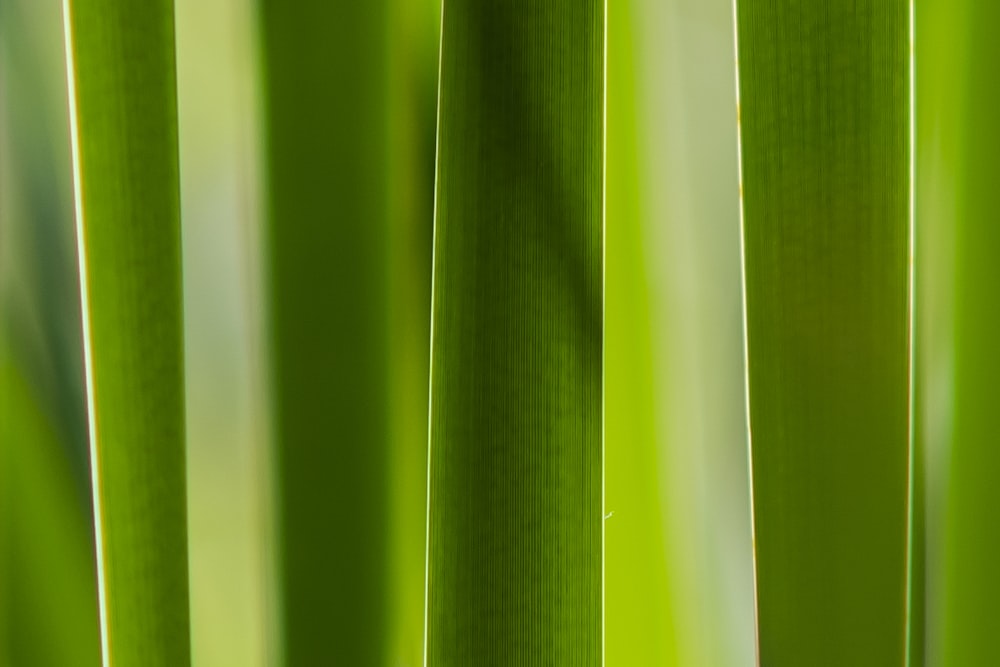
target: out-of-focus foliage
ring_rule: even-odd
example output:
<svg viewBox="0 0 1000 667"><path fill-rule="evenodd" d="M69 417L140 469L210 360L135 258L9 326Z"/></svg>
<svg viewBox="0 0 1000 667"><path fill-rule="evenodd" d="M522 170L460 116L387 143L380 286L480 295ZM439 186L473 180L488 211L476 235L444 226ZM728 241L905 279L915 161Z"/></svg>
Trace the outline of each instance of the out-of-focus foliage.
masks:
<svg viewBox="0 0 1000 667"><path fill-rule="evenodd" d="M90 510L89 474L83 397L78 298L72 217L69 142L59 3L10 0L0 4L0 665L57 666L72 664L93 667L100 663L97 603Z"/></svg>
<svg viewBox="0 0 1000 667"><path fill-rule="evenodd" d="M671 603L676 587L663 506L662 463L656 408L654 353L656 349L651 325L652 285L643 235L647 230L649 205L643 198L646 183L640 178L640 120L638 80L641 51L637 37L635 0L610 4L608 22L606 147L607 153L605 283L605 507L605 627L606 659L612 664L681 665L677 611Z"/></svg>
<svg viewBox="0 0 1000 667"><path fill-rule="evenodd" d="M52 420L45 414L28 383L13 363L8 351L0 348L0 665L53 666L68 665L95 666L100 663L96 584L92 562L92 540L85 509L78 496L79 484L74 480L58 436L51 429Z"/></svg>
<svg viewBox="0 0 1000 667"><path fill-rule="evenodd" d="M958 50L957 68L948 73L958 81L954 89L946 78L937 80L944 90L954 90L953 141L954 171L954 320L953 419L948 491L946 497L941 664L952 667L986 664L996 659L995 637L1000 629L1000 618L996 613L1000 579L996 565L1000 557L1000 524L995 520L1000 490L1000 452L996 421L996 379L1000 373L1000 309L996 292L1000 279L1000 227L996 210L997 159L1000 148L1000 129L996 113L1000 75L1000 44L991 31L992 22L1000 19L1000 7L996 3L962 2L948 8L955 13L955 23L926 27L925 32L940 30L939 44Z"/></svg>
<svg viewBox="0 0 1000 667"><path fill-rule="evenodd" d="M359 4L304 2L262 4L260 14L266 217L267 325L272 388L278 588L282 652L289 664L309 664L329 659L364 665L419 661L422 636L427 365L429 314L430 237L436 80L436 2Z"/></svg>
<svg viewBox="0 0 1000 667"><path fill-rule="evenodd" d="M606 360L606 608L607 659L609 664L704 665L747 665L753 662L753 610L742 344L732 7L729 1L634 1L609 4L608 29Z"/></svg>
<svg viewBox="0 0 1000 667"><path fill-rule="evenodd" d="M915 50L915 195L914 392L913 411L914 435L914 571L912 616L916 624L911 629L911 665L942 665L943 571L945 513L948 482L948 460L954 402L953 379L955 258L954 253L957 187L960 175L958 138L963 135L961 114L971 97L964 71L968 51L962 30L965 25L968 3L922 0L916 3L914 46Z"/></svg>
<svg viewBox="0 0 1000 667"><path fill-rule="evenodd" d="M753 661L753 607L742 324L740 242L732 3L721 0L638 1L635 5L639 114L639 172L643 195L643 248L651 289L650 318L654 349L654 387L660 458L657 473L665 515L660 529L668 542L674 590L669 600L675 621L679 664L746 665Z"/></svg>

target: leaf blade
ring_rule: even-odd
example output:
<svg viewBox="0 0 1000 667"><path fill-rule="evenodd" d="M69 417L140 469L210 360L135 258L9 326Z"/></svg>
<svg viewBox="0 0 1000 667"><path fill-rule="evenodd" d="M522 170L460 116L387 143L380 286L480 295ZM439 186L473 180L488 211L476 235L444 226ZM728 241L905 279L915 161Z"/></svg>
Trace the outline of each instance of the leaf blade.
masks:
<svg viewBox="0 0 1000 667"><path fill-rule="evenodd" d="M947 6L947 20L924 27L951 51L940 57L953 66L942 79L931 80L927 91L950 96L950 122L941 136L943 153L952 159L950 165L954 200L951 209L942 211L955 217L929 220L928 224L951 224L954 236L953 299L953 407L944 535L940 664L957 666L981 664L995 659L996 616L994 611L1000 586L994 563L1000 551L1000 532L996 527L992 510L996 502L996 478L1000 465L996 447L994 384L1000 361L996 343L1000 325L995 295L997 257L1000 241L995 212L995 160L1000 137L995 119L998 45L989 28L1000 16L994 3L970 2Z"/></svg>
<svg viewBox="0 0 1000 667"><path fill-rule="evenodd" d="M390 558L391 522L391 430L389 249L391 176L388 99L388 0L364 3L266 0L258 8L262 36L268 208L266 225L268 326L273 421L272 446L277 492L278 572L282 653L288 665L319 665L333 658L359 667L384 665L391 647Z"/></svg>
<svg viewBox="0 0 1000 667"><path fill-rule="evenodd" d="M886 665L903 663L906 626L907 490L909 446L908 229L908 3L861 2L854 6L738 0L738 19L746 304L758 614L758 658L762 665Z"/></svg>
<svg viewBox="0 0 1000 667"><path fill-rule="evenodd" d="M604 3L481 3L459 0L444 5L440 85L433 308L426 664L434 666L472 664L600 664L602 649L602 556L603 121L602 117Z"/></svg>
<svg viewBox="0 0 1000 667"><path fill-rule="evenodd" d="M168 0L67 0L64 7L68 58L87 382L104 663L120 665L186 665L190 660L187 581L181 280L176 92L172 2Z"/></svg>

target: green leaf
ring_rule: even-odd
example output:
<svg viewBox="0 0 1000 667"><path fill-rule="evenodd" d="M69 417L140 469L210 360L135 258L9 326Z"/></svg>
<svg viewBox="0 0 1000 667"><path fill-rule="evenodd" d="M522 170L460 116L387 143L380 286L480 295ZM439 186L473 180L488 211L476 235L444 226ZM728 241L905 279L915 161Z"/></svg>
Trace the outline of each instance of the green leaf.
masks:
<svg viewBox="0 0 1000 667"><path fill-rule="evenodd" d="M600 1L538 3L523 0L501 3L455 0L444 5L440 81L432 323L426 664L432 667L468 665L600 665L602 658L602 565L603 113L604 10Z"/></svg>
<svg viewBox="0 0 1000 667"><path fill-rule="evenodd" d="M391 542L389 546L392 574L390 603L392 619L389 665L414 666L422 663L424 618L424 583L426 543L426 470L429 376L429 349L436 119L438 58L441 0L391 0L389 123L393 152L389 165L390 191L389 267L391 420L392 425L390 459Z"/></svg>
<svg viewBox="0 0 1000 667"><path fill-rule="evenodd" d="M745 286L755 542L759 663L771 667L787 665L903 665L906 649L909 433L909 72L908 3L904 0L864 0L854 3L807 3L794 0L737 0L745 266Z"/></svg>
<svg viewBox="0 0 1000 667"><path fill-rule="evenodd" d="M915 179L914 284L913 463L913 509L910 650L910 665L941 665L944 598L942 587L946 541L943 526L946 511L947 475L947 448L952 429L954 316L953 307L954 267L954 228L957 214L955 195L961 172L956 166L964 96L962 92L966 77L960 75L966 55L962 31L966 4L933 0L916 2L915 31Z"/></svg>
<svg viewBox="0 0 1000 667"><path fill-rule="evenodd" d="M950 164L954 197L951 219L928 220L928 224L953 225L954 241L953 420L945 524L942 638L942 664L951 667L979 665L995 661L998 625L996 609L1000 586L997 564L1000 553L1000 531L996 519L1000 465L996 421L996 378L1000 370L1000 316L996 296L1000 234L996 212L996 159L1000 144L1000 128L997 123L1000 45L990 29L1000 17L1000 7L991 2L962 2L935 10L945 14L938 23L929 23L921 30L942 47L939 56L950 66L941 78L929 80L933 90L951 100L951 116L938 117L943 152L953 160ZM930 8L927 13L924 23L935 20Z"/></svg>
<svg viewBox="0 0 1000 667"><path fill-rule="evenodd" d="M973 4L928 0L917 3L915 20L916 112L915 320L914 451L914 515L923 510L926 532L920 536L920 523L915 521L913 615L916 623L911 632L911 665L980 664L979 658L966 662L942 662L946 631L951 635L951 651L963 650L951 626L963 633L973 629L978 611L965 609L949 583L948 562L952 557L959 568L978 546L980 524L963 538L948 534L948 450L954 427L952 410L958 393L955 386L955 293L957 285L955 230L960 215L958 195L966 168L980 169L965 160L961 138L965 136L966 112L971 99L983 99L968 86L971 81L969 74L968 7ZM980 571L971 573L966 585L981 586ZM968 649L982 658L982 645ZM952 480L965 485L960 472ZM962 551L948 551L961 543ZM957 453L964 446L956 442Z"/></svg>
<svg viewBox="0 0 1000 667"><path fill-rule="evenodd" d="M267 231L270 353L277 499L277 559L284 661L289 665L346 664L364 667L384 664L390 649L390 506L389 265L389 216L388 3L266 0L259 7L263 54L268 213Z"/></svg>
<svg viewBox="0 0 1000 667"><path fill-rule="evenodd" d="M70 70L70 97L84 322L84 334L97 537L104 664L180 667L189 663L183 375L177 125L173 14L172 0L66 0L65 12Z"/></svg>

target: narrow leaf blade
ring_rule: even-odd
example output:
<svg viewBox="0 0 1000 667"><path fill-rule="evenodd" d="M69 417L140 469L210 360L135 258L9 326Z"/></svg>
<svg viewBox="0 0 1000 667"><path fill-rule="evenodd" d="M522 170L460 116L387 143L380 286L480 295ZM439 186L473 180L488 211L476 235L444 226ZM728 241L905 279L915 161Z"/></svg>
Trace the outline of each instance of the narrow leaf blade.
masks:
<svg viewBox="0 0 1000 667"><path fill-rule="evenodd" d="M525 1L495 3L455 0L444 5L440 83L432 341L426 665L437 667L456 665L599 665L602 658L602 558L603 118L603 3L599 1L538 3Z"/></svg>
<svg viewBox="0 0 1000 667"><path fill-rule="evenodd" d="M173 4L171 0L66 0L65 8L83 309L104 661L117 666L185 666L190 660L188 616L181 279Z"/></svg>
<svg viewBox="0 0 1000 667"><path fill-rule="evenodd" d="M738 23L746 308L760 665L896 665L904 663L907 610L907 548L909 425L908 283L909 247L908 3L902 0L843 3L803 3L792 0L737 0Z"/></svg>

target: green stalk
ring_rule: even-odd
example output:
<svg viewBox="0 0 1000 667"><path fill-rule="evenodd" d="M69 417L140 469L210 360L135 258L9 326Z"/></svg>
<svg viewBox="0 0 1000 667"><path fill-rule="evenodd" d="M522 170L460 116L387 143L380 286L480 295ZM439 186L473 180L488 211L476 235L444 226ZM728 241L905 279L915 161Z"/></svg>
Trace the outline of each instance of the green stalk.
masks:
<svg viewBox="0 0 1000 667"><path fill-rule="evenodd" d="M104 665L179 666L189 664L181 278L173 5L172 0L66 0L65 10L86 364Z"/></svg>
<svg viewBox="0 0 1000 667"><path fill-rule="evenodd" d="M996 296L1000 234L996 213L996 161L1000 143L996 114L998 95L1000 46L992 32L1000 16L1000 8L994 3L968 1L947 7L958 31L951 34L952 59L947 79L937 79L939 94L950 94L954 125L946 128L945 138L954 141L954 274L954 322L953 419L950 469L946 505L944 561L942 664L951 667L979 665L995 661L998 625L996 607L1000 594L1000 576L996 570L1000 551L1000 531L996 519L1000 465L996 421L996 379L1000 373L1000 316ZM947 22L926 26L947 36Z"/></svg>
<svg viewBox="0 0 1000 667"><path fill-rule="evenodd" d="M270 346L277 500L278 572L284 662L291 666L335 663L363 667L384 665L390 651L390 506L389 268L389 139L387 88L389 59L387 1L264 0L259 6L263 54L268 213L267 233Z"/></svg>
<svg viewBox="0 0 1000 667"><path fill-rule="evenodd" d="M775 667L787 665L885 666L905 663L907 624L909 417L909 70L908 3L904 0L864 0L854 3L812 3L795 0L737 0L746 316L753 482L759 664Z"/></svg>
<svg viewBox="0 0 1000 667"><path fill-rule="evenodd" d="M440 80L432 322L426 664L432 667L468 665L600 665L602 658L602 560L603 177L604 7L599 0L539 3L522 0L502 3L450 0L444 5Z"/></svg>

